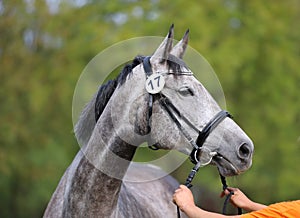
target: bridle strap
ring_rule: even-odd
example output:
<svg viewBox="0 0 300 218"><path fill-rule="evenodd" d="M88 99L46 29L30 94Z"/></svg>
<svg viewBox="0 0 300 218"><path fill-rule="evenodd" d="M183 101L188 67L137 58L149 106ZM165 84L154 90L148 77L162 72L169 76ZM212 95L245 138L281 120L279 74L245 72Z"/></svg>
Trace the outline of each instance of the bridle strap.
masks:
<svg viewBox="0 0 300 218"><path fill-rule="evenodd" d="M145 72L148 78L152 73L153 73L150 61L151 56L146 56L143 60L143 67Z"/></svg>
<svg viewBox="0 0 300 218"><path fill-rule="evenodd" d="M148 111L146 116L147 128L145 135L150 133L151 131L151 119L153 107L154 97L154 95L149 93L148 106ZM150 61L151 56L146 56L143 60L143 66L147 79L153 73ZM149 145L148 144L148 148L149 148L152 150L159 150L158 144L156 143L157 144Z"/></svg>
<svg viewBox="0 0 300 218"><path fill-rule="evenodd" d="M180 112L170 100L165 96L161 93L159 93L160 98L159 101L160 105L162 106L184 136L193 147L193 149L190 155L190 159L195 165L188 177L186 181L185 185L190 188L192 186L191 183L195 175L201 166L199 156L203 145L211 132L227 117L232 118L229 112L222 110L215 115L205 126L201 131L194 125L184 116ZM148 106L147 121L147 135L151 132L151 120L153 105L154 98L153 94L149 94ZM151 56L146 56L143 61L143 66L147 79L153 73L150 61ZM198 136L195 142L186 129L182 126L177 117L178 117L191 127L198 132ZM231 192L225 200L223 208L223 214L225 214L226 206L228 201L233 193ZM223 185L223 190L226 190L227 188L225 177L221 176L221 180ZM155 144L148 147L154 150L159 150L158 146ZM177 216L180 217L180 210L177 205ZM241 210L239 207L238 213L241 214ZM175 113L177 116L176 118Z"/></svg>
<svg viewBox="0 0 300 218"><path fill-rule="evenodd" d="M202 146L209 135L226 117L232 118L232 117L228 111L223 110L218 113L217 114L213 119L209 121L206 125L201 131L196 128L185 116L183 116L170 100L165 96L163 94L159 94L162 96L160 100L160 103L168 114L169 116L177 126L178 128L193 147L193 149L190 155L190 160L191 158L192 163L197 164L195 163L199 162L198 156ZM181 124L177 118L174 114L175 112L180 119L181 119L199 133L196 142L192 138L187 131ZM173 111L174 113L171 112Z"/></svg>
<svg viewBox="0 0 300 218"><path fill-rule="evenodd" d="M171 113L172 113L171 110L175 113L176 113L179 118L180 116L180 120L181 119L187 124L191 127L197 132L199 132L199 129L195 127L196 126L192 124L185 116L180 113L180 112L175 106L167 97L162 94L161 93L161 97L163 97L163 103L161 100L161 104L164 104L164 106L166 109L167 107L170 112ZM175 120L176 117L173 115L175 118L172 119Z"/></svg>
<svg viewBox="0 0 300 218"><path fill-rule="evenodd" d="M225 110L221 110L221 111L217 113L213 119L208 122L204 128L200 131L199 132L196 142L198 148L194 147L194 148L190 155L191 161L195 164L199 161L198 156L199 156L199 152L201 149L201 148L209 135L226 117L232 118L232 116L229 112Z"/></svg>
<svg viewBox="0 0 300 218"><path fill-rule="evenodd" d="M215 117L204 127L202 131L200 131L197 139L196 142L198 146L202 146L206 139L213 130L227 117L232 118L232 117L228 111L223 110L221 111L215 115Z"/></svg>
<svg viewBox="0 0 300 218"><path fill-rule="evenodd" d="M149 134L151 131L151 125L150 121L151 122L150 120L152 115L153 103L153 94L152 96L150 93L148 102L148 106L149 110L148 108L147 119L147 129L146 134Z"/></svg>
<svg viewBox="0 0 300 218"><path fill-rule="evenodd" d="M228 111L223 110L218 113L214 118L207 123L207 124L201 131L197 129L195 125L194 125L184 116L180 112L170 100L165 96L161 93L159 93L160 97L159 101L161 105L165 110L176 125L188 141L193 147L190 157L191 161L195 164L199 161L197 157L199 156L199 152L205 141L211 132L227 117L232 118ZM149 94L148 108L147 119L147 134L151 133L151 120L153 105L153 94ZM177 118L174 113L187 124L191 127L198 132L198 136L196 142L193 139L189 134L187 130L183 127ZM147 79L153 73L150 61L151 56L146 56L143 61L143 66ZM152 149L157 150L157 146L148 146Z"/></svg>
<svg viewBox="0 0 300 218"><path fill-rule="evenodd" d="M151 94L149 94L148 107L148 112L146 116L147 116L147 129L146 134L149 134L151 131L151 125L150 120L152 115L153 101L153 95ZM148 56L143 59L143 67L147 78L153 73L150 61L151 56ZM152 149L152 148L150 145L149 147ZM156 148L152 150L157 150Z"/></svg>
<svg viewBox="0 0 300 218"><path fill-rule="evenodd" d="M191 137L187 131L181 124L174 114L171 112L174 111L180 118L184 118L183 117L179 112L179 111L172 103L169 99L161 94L163 96L160 100L160 103L168 114L169 116L177 126L179 130L180 130L187 140L193 147L198 149L199 147L195 142L192 137ZM195 125L190 124L193 126ZM186 120L188 119L183 119Z"/></svg>

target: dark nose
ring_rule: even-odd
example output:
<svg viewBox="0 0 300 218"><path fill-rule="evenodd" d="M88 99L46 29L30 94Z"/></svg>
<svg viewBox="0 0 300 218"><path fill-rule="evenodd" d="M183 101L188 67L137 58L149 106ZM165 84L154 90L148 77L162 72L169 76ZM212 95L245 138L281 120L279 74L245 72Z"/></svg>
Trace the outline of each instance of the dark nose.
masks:
<svg viewBox="0 0 300 218"><path fill-rule="evenodd" d="M238 155L240 158L246 160L244 159L249 159L251 157L252 151L251 146L249 144L245 143L243 143L243 145L242 143L238 149Z"/></svg>

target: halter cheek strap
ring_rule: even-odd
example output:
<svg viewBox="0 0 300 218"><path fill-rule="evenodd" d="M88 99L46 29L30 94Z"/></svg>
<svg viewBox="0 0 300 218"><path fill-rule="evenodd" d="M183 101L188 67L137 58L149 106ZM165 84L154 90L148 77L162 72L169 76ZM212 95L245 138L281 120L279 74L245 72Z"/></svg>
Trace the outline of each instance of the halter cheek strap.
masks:
<svg viewBox="0 0 300 218"><path fill-rule="evenodd" d="M184 117L171 101L165 96L161 93L159 93L160 98L159 101L160 104L165 110L169 116L177 126L178 128L193 147L193 149L190 155L190 159L195 165L186 180L185 185L190 188L192 186L191 183L195 175L199 169L201 165L200 158L203 145L211 132L227 117L232 118L229 112L222 110L215 115L206 125L201 131L196 128L186 117ZM148 108L147 119L147 133L150 133L151 129L151 119L153 104L153 94L149 94ZM177 118L178 117L185 122L185 123L198 132L198 136L195 142L193 139L179 121ZM145 57L143 61L143 65L147 78L153 73L151 68L150 57ZM223 210L224 215L226 211L226 205L230 198L234 193L231 192L227 197L224 203ZM223 186L223 190L227 190L226 178L220 175ZM157 145L153 145L148 147L155 150L158 149ZM180 210L177 205L177 214L178 218L180 218ZM238 208L238 214L242 214L241 208Z"/></svg>
<svg viewBox="0 0 300 218"><path fill-rule="evenodd" d="M151 94L149 94L148 106L147 121L147 129L146 134L149 134L151 130L151 126L150 121L152 115L153 101L153 95ZM150 61L151 56L148 56L144 58L143 63L143 67L147 78L153 73Z"/></svg>
<svg viewBox="0 0 300 218"><path fill-rule="evenodd" d="M228 111L223 110L218 113L213 119L209 121L205 127L200 131L183 115L180 112L170 100L165 96L161 93L159 93L160 98L159 101L161 105L165 110L173 121L177 126L187 140L193 147L190 157L191 161L195 164L199 161L200 151L205 141L211 132L227 117L232 118ZM151 130L151 120L153 104L153 94L149 94L148 106L147 121L147 134L149 134ZM196 141L195 142L186 129L182 126L177 117L179 117L187 124L199 133ZM150 61L151 56L146 56L143 61L143 67L146 74L147 78L153 74L153 73ZM156 150L159 148L155 145L151 145L153 146L148 146L152 149ZM176 118L175 113L177 116ZM180 73L177 74L180 75ZM186 73L183 74L186 75Z"/></svg>
<svg viewBox="0 0 300 218"><path fill-rule="evenodd" d="M145 72L148 78L152 73L153 73L150 61L151 56L146 56L143 60L143 67Z"/></svg>
<svg viewBox="0 0 300 218"><path fill-rule="evenodd" d="M149 134L151 131L151 120L153 105L154 98L154 94L150 94L149 92L148 107L148 111L146 117L147 127L146 134ZM150 61L151 56L148 56L144 58L143 63L143 67L147 78L153 74L153 73ZM149 148L153 150L159 150L159 147L157 143L156 144L150 145L148 145Z"/></svg>

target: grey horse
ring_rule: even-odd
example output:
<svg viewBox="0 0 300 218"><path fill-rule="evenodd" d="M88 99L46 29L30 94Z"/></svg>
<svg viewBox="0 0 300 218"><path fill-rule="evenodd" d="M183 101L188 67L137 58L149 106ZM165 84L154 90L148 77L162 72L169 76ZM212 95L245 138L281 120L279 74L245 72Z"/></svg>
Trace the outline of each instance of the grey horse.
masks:
<svg viewBox="0 0 300 218"><path fill-rule="evenodd" d="M174 150L190 155L193 149L193 143L199 135L199 131L221 110L217 103L203 86L193 75L182 59L186 49L188 40L188 30L181 40L173 48L173 25L168 34L149 60L149 65L153 74L164 80L163 88L158 84L158 80L147 80L151 77L145 71L145 57L137 56L131 64L126 65L116 79L112 80L101 86L98 92L84 109L75 128L76 137L82 146L75 158L64 174L45 211L44 217L137 217L176 217L176 207L172 201L172 195L179 183L156 166L132 163L132 160L138 146L145 142L159 149ZM226 117L214 129L205 140L202 146L212 154L211 164L216 165L220 173L224 176L238 175L251 167L254 147L252 141L232 119ZM161 95L173 103L170 114L161 104ZM156 83L158 90L151 94L145 85L145 81L152 86ZM201 151L197 157L201 159ZM143 182L138 182L141 178Z"/></svg>

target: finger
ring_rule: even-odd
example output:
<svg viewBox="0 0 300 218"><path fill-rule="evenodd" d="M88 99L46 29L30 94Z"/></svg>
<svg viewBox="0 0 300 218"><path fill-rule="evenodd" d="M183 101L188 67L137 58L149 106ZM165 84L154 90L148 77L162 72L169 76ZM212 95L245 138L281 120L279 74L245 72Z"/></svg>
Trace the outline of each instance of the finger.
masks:
<svg viewBox="0 0 300 218"><path fill-rule="evenodd" d="M227 195L229 195L231 192L231 190L226 189L225 191L224 189L224 194Z"/></svg>
<svg viewBox="0 0 300 218"><path fill-rule="evenodd" d="M221 192L220 196L221 198L225 196L225 195L229 195L230 193L230 191L226 189L225 190Z"/></svg>
<svg viewBox="0 0 300 218"><path fill-rule="evenodd" d="M182 190L179 188L175 190L175 193L177 193Z"/></svg>
<svg viewBox="0 0 300 218"><path fill-rule="evenodd" d="M175 191L176 192L182 191L186 188L185 187L184 185L180 185Z"/></svg>
<svg viewBox="0 0 300 218"><path fill-rule="evenodd" d="M173 196L173 202L176 202L177 196L175 193Z"/></svg>
<svg viewBox="0 0 300 218"><path fill-rule="evenodd" d="M175 198L173 198L172 201L175 205L177 201L177 199Z"/></svg>
<svg viewBox="0 0 300 218"><path fill-rule="evenodd" d="M234 192L238 190L237 188L229 187L226 189L230 192Z"/></svg>
<svg viewBox="0 0 300 218"><path fill-rule="evenodd" d="M188 187L184 185L180 185L179 188L182 189L188 189Z"/></svg>
<svg viewBox="0 0 300 218"><path fill-rule="evenodd" d="M220 198L222 198L226 195L225 194L223 190L220 194Z"/></svg>

